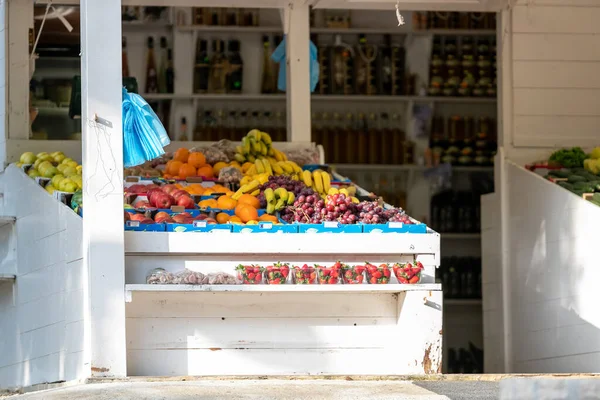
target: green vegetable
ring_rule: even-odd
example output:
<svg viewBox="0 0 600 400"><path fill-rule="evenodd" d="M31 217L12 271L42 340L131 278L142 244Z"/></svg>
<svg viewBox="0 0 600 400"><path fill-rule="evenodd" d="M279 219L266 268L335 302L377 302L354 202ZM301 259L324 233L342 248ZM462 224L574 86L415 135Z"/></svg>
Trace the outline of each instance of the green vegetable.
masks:
<svg viewBox="0 0 600 400"><path fill-rule="evenodd" d="M564 167L569 168L579 168L583 167L583 162L587 156L580 147L575 147L571 149L561 149L556 151L550 156L549 161L557 162Z"/></svg>
<svg viewBox="0 0 600 400"><path fill-rule="evenodd" d="M585 177L578 175L571 175L567 178L570 183L583 182L587 182L587 180Z"/></svg>
<svg viewBox="0 0 600 400"><path fill-rule="evenodd" d="M573 185L570 183L563 181L559 181L561 182L556 183L560 186L568 190L569 190L573 189Z"/></svg>
<svg viewBox="0 0 600 400"><path fill-rule="evenodd" d="M600 202L600 193L594 193L592 197L593 200L597 202Z"/></svg>
<svg viewBox="0 0 600 400"><path fill-rule="evenodd" d="M577 182L573 184L573 189L578 190L582 190L588 193L594 192L594 186L591 185L587 182Z"/></svg>
<svg viewBox="0 0 600 400"><path fill-rule="evenodd" d="M558 178L566 178L573 173L569 170L562 169L564 170L550 170L548 174L550 176L552 176Z"/></svg>

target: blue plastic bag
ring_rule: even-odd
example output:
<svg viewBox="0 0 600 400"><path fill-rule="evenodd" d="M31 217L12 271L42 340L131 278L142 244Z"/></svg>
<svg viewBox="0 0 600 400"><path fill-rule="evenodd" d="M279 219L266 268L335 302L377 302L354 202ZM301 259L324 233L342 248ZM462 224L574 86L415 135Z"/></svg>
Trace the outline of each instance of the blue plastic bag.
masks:
<svg viewBox="0 0 600 400"><path fill-rule="evenodd" d="M287 76L286 59L286 34L283 39L271 56L272 60L280 64L278 79L278 89L281 91L286 91ZM315 89L319 80L319 66L317 48L311 40L309 45L310 67L310 90L312 93Z"/></svg>
<svg viewBox="0 0 600 400"><path fill-rule="evenodd" d="M168 145L170 141L166 131L157 115L142 97L134 93L129 93L123 87L123 101L122 105L123 115L123 145L124 167L131 167L139 165L165 154L163 147Z"/></svg>

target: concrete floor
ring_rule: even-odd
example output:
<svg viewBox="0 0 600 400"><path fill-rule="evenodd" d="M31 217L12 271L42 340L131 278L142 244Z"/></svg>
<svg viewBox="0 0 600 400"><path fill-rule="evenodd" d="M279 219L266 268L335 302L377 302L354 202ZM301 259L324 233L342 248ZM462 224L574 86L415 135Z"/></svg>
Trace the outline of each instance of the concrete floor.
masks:
<svg viewBox="0 0 600 400"><path fill-rule="evenodd" d="M358 399L381 400L403 399L410 400L439 400L456 399L440 394L454 384L463 382L441 382L442 386L428 388L433 382L385 381L343 381L309 380L296 381L282 380L213 380L187 382L126 382L98 383L73 386L36 392L10 397L10 400L107 400L111 399L128 400L138 399L209 400L227 399L294 400L312 399L327 400L351 400ZM497 398L497 395L493 397L456 397L457 400L468 399L487 399ZM467 382L475 385L480 382ZM470 388L470 393L477 390ZM481 382L487 385L491 382ZM458 393L465 388L459 388Z"/></svg>

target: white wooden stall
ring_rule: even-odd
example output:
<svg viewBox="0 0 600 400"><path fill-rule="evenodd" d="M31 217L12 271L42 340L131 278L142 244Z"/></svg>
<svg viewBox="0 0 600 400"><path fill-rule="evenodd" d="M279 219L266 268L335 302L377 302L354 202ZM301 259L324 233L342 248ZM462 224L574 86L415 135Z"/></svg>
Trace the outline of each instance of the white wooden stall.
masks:
<svg viewBox="0 0 600 400"><path fill-rule="evenodd" d="M13 315L18 325L7 323L15 340L0 343L16 355L0 365L0 388L25 387L45 382L80 380L92 376L159 375L278 375L429 374L441 372L442 311L443 303L441 287L433 283L435 269L439 264L439 235L434 232L423 234L315 235L239 234L123 233L122 213L121 60L121 4L138 5L149 1L82 0L82 95L84 194L86 211L80 228L73 215L60 219L61 205L52 216L42 212L40 220L52 219L40 230L36 217L28 219L10 206L25 207L22 195L32 202L25 212L40 212L42 203L52 199L14 166L2 175L4 199L1 216L16 217L15 229L11 228L3 267L14 268L15 282L9 282L9 294L2 292L2 315ZM351 262L395 262L415 256L426 266L423 285L387 285L384 289L365 286L328 288L268 287L202 288L176 287L164 289L143 284L146 272L158 266L173 270L189 267L202 271L221 269L231 271L232 263L249 262L264 264L275 261L311 263ZM288 62L292 85L287 95L290 109L289 130L292 141L306 141L310 131L308 64L303 46L308 47L308 8L312 1L228 1L228 7L280 7L292 25L286 27L291 47ZM24 66L11 61L11 55L22 61L23 50L13 39L25 30L5 19L9 38L9 65L8 124L3 125L9 151L43 150L53 143L28 141L23 108L27 78L11 72ZM35 275L26 268L39 266L40 258L48 253L53 255L62 272L77 274L74 280L57 280L54 293L35 290ZM437 9L498 11L504 0L437 1L401 1L402 9ZM313 3L320 8L366 8L394 10L396 1L354 1L326 0ZM0 4L27 26L32 0L12 0ZM218 1L177 0L172 6L223 6ZM53 298L64 311L46 312ZM42 279L56 279L50 270ZM53 375L57 363L65 369ZM34 278L31 287L22 287L30 278ZM16 245L16 261L9 256ZM40 329L39 340L30 333ZM100 160L103 168L93 168Z"/></svg>

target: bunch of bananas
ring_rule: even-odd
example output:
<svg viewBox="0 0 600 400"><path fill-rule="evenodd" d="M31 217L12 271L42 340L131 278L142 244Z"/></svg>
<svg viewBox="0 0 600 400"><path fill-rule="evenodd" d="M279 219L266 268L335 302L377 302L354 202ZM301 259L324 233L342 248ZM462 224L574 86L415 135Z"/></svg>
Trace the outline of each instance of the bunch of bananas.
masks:
<svg viewBox="0 0 600 400"><path fill-rule="evenodd" d="M331 188L330 181L331 183L331 177L329 173L318 169L312 172L305 170L302 173L302 180L306 186L311 188L316 191L319 195L324 196L328 194Z"/></svg>
<svg viewBox="0 0 600 400"><path fill-rule="evenodd" d="M236 146L236 152L234 156L235 160L242 164L246 162L254 162L259 159L263 159L269 157L276 161L287 161L287 156L282 152L272 147L272 140L269 134L256 129L252 129L246 136L242 138L241 146Z"/></svg>
<svg viewBox="0 0 600 400"><path fill-rule="evenodd" d="M264 194L267 202L267 206L266 210L268 214L273 214L277 211L279 211L287 205L293 204L295 200L295 194L286 190L286 189L281 187L274 190L270 188L265 189Z"/></svg>
<svg viewBox="0 0 600 400"><path fill-rule="evenodd" d="M259 187L261 183L257 178L251 181L241 185L239 189L231 196L232 199L237 200L244 194L250 194L253 196L257 196L261 193ZM268 181L268 176L267 179Z"/></svg>
<svg viewBox="0 0 600 400"><path fill-rule="evenodd" d="M288 175L292 177L296 176L296 179L299 179L299 175L302 173L302 169L293 161L278 161L271 157L267 157L254 160L254 164L246 171L245 175L250 176L266 173L269 175Z"/></svg>

